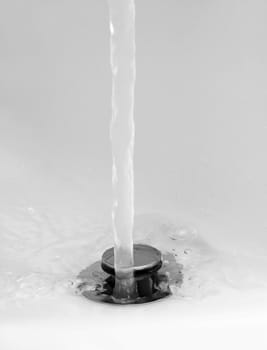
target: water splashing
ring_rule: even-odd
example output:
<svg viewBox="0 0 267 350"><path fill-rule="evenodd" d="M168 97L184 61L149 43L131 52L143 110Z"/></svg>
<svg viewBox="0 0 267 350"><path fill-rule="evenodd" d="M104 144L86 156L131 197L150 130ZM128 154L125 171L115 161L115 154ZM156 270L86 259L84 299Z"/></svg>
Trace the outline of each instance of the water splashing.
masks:
<svg viewBox="0 0 267 350"><path fill-rule="evenodd" d="M112 176L113 188L113 209L112 214L114 238L114 248L116 279L115 296L122 298L134 298L135 288L133 274L133 268L134 264L133 255L133 239L134 201L134 174L133 169L134 135L135 130L134 123L134 93L136 72L135 57L135 4L134 0L108 0L110 12L111 57L112 83L112 108L111 133L112 152L113 162Z"/></svg>

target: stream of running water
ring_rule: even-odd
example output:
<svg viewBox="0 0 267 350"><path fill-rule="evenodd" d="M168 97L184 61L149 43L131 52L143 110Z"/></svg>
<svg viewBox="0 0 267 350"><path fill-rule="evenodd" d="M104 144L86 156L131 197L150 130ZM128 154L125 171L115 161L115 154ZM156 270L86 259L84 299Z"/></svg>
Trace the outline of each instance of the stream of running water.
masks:
<svg viewBox="0 0 267 350"><path fill-rule="evenodd" d="M133 268L134 264L133 255L133 232L134 210L134 172L133 168L134 136L135 131L134 120L134 96L136 69L135 58L135 4L134 0L108 0L110 13L110 39L112 80L112 104L111 135L113 166L112 172L113 194L113 208L112 213L114 240L114 251L116 278L115 296L122 298L129 298L134 297L135 287L133 276Z"/></svg>

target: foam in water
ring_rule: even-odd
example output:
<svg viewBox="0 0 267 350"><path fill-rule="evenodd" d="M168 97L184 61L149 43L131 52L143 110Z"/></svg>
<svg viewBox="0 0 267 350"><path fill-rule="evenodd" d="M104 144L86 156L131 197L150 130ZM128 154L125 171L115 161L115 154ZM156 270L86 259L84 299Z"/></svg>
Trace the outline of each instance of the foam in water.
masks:
<svg viewBox="0 0 267 350"><path fill-rule="evenodd" d="M133 163L134 141L134 94L136 67L135 66L135 5L134 0L109 0L110 18L111 52L112 86L112 108L111 135L113 166L113 209L112 214L114 238L116 282L115 294L121 298L130 298L134 296L135 290L133 275L133 239L132 234L133 230L134 210L134 180Z"/></svg>

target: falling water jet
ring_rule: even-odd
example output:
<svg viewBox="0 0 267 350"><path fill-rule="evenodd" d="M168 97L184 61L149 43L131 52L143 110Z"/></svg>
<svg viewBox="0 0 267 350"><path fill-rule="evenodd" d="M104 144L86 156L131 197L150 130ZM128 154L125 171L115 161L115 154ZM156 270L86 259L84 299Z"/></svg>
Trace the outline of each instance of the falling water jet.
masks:
<svg viewBox="0 0 267 350"><path fill-rule="evenodd" d="M135 298L136 294L136 286L133 271L134 263L133 240L132 234L133 230L134 208L134 178L133 163L134 141L134 95L136 67L135 66L135 7L134 0L108 0L110 12L110 41L112 81L112 116L110 129L113 160L112 176L113 188L113 208L112 215L114 239L114 255L115 283L114 294L116 298L131 299Z"/></svg>
<svg viewBox="0 0 267 350"><path fill-rule="evenodd" d="M112 102L111 137L113 164L112 171L113 197L113 205L112 216L114 239L114 247L107 250L103 254L101 262L97 262L80 273L78 277L80 281L77 290L86 298L120 304L141 303L152 301L170 295L166 262L164 266L162 255L160 251L150 246L142 244L133 244L134 200L134 178L133 161L135 128L134 121L134 96L136 69L135 58L135 0L108 0L110 13L110 37L112 84Z"/></svg>

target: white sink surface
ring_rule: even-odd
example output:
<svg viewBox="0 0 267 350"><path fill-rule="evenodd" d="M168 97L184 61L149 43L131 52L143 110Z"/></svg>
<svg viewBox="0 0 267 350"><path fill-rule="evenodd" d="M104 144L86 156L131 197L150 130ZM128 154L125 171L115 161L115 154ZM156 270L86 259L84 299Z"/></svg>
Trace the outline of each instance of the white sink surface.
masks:
<svg viewBox="0 0 267 350"><path fill-rule="evenodd" d="M145 305L123 307L94 303L74 294L75 278L81 270L99 258L104 249L112 245L111 219L111 157L109 135L111 80L109 61L108 5L103 1L54 2L41 0L10 0L0 2L1 43L0 60L0 344L0 350L85 349L160 349L164 348L203 349L266 349L267 299L267 165L266 160L267 138L266 112L267 46L266 2L259 0L204 1L136 0L137 81L136 92L135 204L136 208L135 239L147 241L163 250L171 251L184 266L184 282L171 298Z"/></svg>

